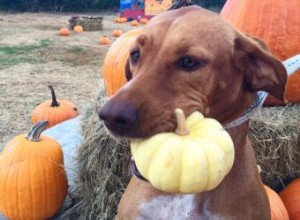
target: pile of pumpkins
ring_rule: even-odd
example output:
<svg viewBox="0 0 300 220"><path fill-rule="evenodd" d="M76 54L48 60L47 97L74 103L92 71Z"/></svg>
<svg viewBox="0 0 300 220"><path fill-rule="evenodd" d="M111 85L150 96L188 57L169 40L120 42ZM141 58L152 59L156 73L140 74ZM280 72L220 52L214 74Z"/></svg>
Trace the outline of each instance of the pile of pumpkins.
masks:
<svg viewBox="0 0 300 220"><path fill-rule="evenodd" d="M63 152L59 143L56 140L40 134L46 129L71 118L76 117L79 113L75 105L71 102L67 100L57 100L54 89L49 85L52 96L52 100L44 101L35 108L32 113L32 122L34 125L28 133L19 135L12 139L4 148L0 155L0 212L10 219L34 219L41 220L50 218L58 212L62 207L68 192L68 182L63 160Z"/></svg>
<svg viewBox="0 0 300 220"><path fill-rule="evenodd" d="M268 196L271 209L271 220L299 220L300 218L300 208L299 210L300 204L300 178L296 178L289 184L281 192L277 193L269 187L265 185L264 186Z"/></svg>

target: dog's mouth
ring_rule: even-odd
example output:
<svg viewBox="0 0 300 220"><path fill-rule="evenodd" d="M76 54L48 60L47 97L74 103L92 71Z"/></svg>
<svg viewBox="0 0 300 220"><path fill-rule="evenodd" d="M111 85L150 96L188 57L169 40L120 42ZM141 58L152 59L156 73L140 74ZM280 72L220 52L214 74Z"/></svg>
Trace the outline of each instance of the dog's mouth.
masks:
<svg viewBox="0 0 300 220"><path fill-rule="evenodd" d="M144 181L148 181L147 182L149 181L144 177L142 175L139 171L133 158L131 158L130 164L130 168L133 175L134 175L138 178Z"/></svg>

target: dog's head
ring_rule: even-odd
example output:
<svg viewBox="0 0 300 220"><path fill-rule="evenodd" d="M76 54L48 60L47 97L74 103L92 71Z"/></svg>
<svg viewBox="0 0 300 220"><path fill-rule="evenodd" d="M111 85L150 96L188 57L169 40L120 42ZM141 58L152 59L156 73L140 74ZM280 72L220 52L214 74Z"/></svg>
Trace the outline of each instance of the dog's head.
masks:
<svg viewBox="0 0 300 220"><path fill-rule="evenodd" d="M254 101L256 92L260 90L266 91L278 98L283 98L286 80L286 72L281 62L271 55L261 40L243 34L236 30L217 14L195 6L192 6L171 11L165 12L155 17L146 25L141 34L132 45L126 71L127 83L104 105L99 114L108 129L117 136L124 136L133 138L146 137L160 132L171 131L176 127L174 112L174 108L182 108L187 116L196 109L206 116L215 118L224 123L239 117Z"/></svg>

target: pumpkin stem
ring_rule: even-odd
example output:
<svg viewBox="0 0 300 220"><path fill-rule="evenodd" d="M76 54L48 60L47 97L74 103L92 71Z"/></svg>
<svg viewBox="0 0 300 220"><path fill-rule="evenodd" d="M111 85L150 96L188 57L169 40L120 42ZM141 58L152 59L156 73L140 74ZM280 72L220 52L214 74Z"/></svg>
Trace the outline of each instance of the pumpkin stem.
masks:
<svg viewBox="0 0 300 220"><path fill-rule="evenodd" d="M58 107L60 105L56 98L55 92L52 86L51 85L47 86L49 87L51 91L52 99L51 107Z"/></svg>
<svg viewBox="0 0 300 220"><path fill-rule="evenodd" d="M31 129L27 135L26 134L26 138L30 141L39 142L40 140L40 136L42 132L46 129L48 125L48 121L38 121Z"/></svg>
<svg viewBox="0 0 300 220"><path fill-rule="evenodd" d="M186 119L184 113L182 109L177 108L176 110L175 108L175 112L177 123L177 127L175 131L176 134L183 136L188 135L190 132L186 126Z"/></svg>

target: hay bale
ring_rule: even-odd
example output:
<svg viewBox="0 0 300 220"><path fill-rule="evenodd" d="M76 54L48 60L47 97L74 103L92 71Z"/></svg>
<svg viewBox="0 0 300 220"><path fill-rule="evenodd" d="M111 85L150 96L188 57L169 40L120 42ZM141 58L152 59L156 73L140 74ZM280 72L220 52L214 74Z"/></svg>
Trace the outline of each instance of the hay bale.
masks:
<svg viewBox="0 0 300 220"><path fill-rule="evenodd" d="M77 153L78 172L77 181L77 188L73 195L74 203L72 207L64 213L62 219L81 219L85 220L104 219L113 219L116 214L117 206L123 192L127 185L130 178L129 168L130 154L129 144L125 139L123 143L118 142L107 133L102 123L99 119L97 112L104 100L104 94L102 91L94 106L87 111L83 120L83 134L84 140Z"/></svg>
<svg viewBox="0 0 300 220"><path fill-rule="evenodd" d="M296 177L300 177L300 105L292 105L294 106L276 107L266 107L257 112L250 122L249 137L254 148L258 162L262 169L261 175L264 183L270 186L277 191L281 190L286 184Z"/></svg>
<svg viewBox="0 0 300 220"><path fill-rule="evenodd" d="M74 16L69 19L69 26L72 31L76 25L78 25L82 26L83 30L86 31L98 31L103 29L103 17L101 16Z"/></svg>
<svg viewBox="0 0 300 220"><path fill-rule="evenodd" d="M72 196L74 201L73 207L63 214L62 219L78 219L87 220L102 219L109 220L114 219L121 196L128 183L130 176L128 167L131 155L128 142L120 143L108 135L98 117L97 111L103 103L105 94L103 90L93 105L85 115L83 122L83 133L84 139L83 143L79 148L77 160L78 164L77 189ZM300 106L290 106L281 108L263 108L251 121L249 135L255 150L258 161L262 169L261 174L264 182L274 188L280 183L282 185L287 177L292 178L300 175L299 147L300 121Z"/></svg>

